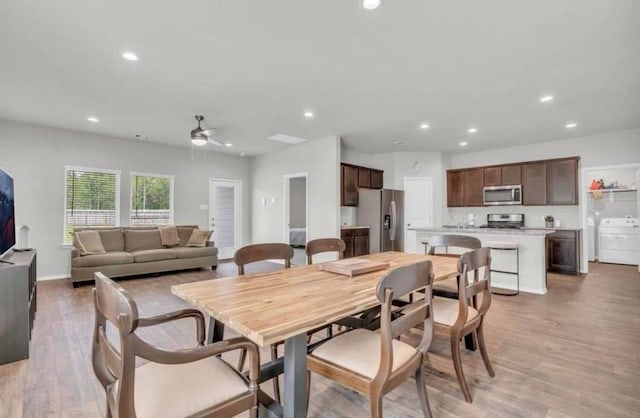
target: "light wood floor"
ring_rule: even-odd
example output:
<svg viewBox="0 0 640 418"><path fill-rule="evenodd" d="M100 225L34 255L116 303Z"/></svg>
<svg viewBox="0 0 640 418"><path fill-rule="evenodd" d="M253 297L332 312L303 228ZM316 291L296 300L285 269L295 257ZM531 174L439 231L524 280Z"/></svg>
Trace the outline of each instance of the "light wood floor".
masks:
<svg viewBox="0 0 640 418"><path fill-rule="evenodd" d="M436 417L607 417L640 416L640 274L635 267L593 264L587 277L549 275L547 296L524 294L514 297L495 296L486 322L486 339L496 373L496 378L489 378L478 353L465 352L463 356L464 368L474 399L472 405L465 402L458 387L450 358L448 339L437 335L432 346L426 380L432 409ZM90 346L93 321L93 310L90 285L73 290L69 282L59 280L38 283L38 308L29 360L0 366L0 417L101 417L104 410L104 395L91 369ZM169 292L170 285L234 274L235 266L223 262L216 273L202 270L120 282L136 297L142 315L150 315L187 306ZM309 417L368 417L368 402L358 394L318 377L313 376ZM142 332L143 337L156 344L169 348L186 347L194 341L193 323L184 320ZM385 397L384 410L387 417L418 417L420 413L414 382L410 381ZM261 264L260 270L274 269L278 266ZM270 391L271 385L267 383L264 390Z"/></svg>

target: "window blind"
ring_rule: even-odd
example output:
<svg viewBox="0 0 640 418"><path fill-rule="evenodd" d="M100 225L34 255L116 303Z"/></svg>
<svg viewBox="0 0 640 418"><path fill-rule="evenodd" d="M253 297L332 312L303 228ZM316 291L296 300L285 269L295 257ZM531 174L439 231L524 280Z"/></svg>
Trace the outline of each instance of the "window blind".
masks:
<svg viewBox="0 0 640 418"><path fill-rule="evenodd" d="M167 225L173 222L172 184L171 177L139 174L131 174L131 200L130 225L134 226L151 225Z"/></svg>
<svg viewBox="0 0 640 418"><path fill-rule="evenodd" d="M72 243L73 228L84 227L101 227L118 225L119 215L118 201L119 189L119 174L115 172L109 172L91 169L68 168L66 170L66 201L64 225L64 243Z"/></svg>

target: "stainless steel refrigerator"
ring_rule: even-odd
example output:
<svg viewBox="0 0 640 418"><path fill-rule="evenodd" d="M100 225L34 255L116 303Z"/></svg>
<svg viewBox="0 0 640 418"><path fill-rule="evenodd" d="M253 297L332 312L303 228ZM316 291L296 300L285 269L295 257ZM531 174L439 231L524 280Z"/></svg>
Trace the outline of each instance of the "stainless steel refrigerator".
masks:
<svg viewBox="0 0 640 418"><path fill-rule="evenodd" d="M357 213L357 225L370 226L370 252L375 253L389 251L404 251L403 225L404 201L404 191L385 189L380 190L368 189L359 189Z"/></svg>

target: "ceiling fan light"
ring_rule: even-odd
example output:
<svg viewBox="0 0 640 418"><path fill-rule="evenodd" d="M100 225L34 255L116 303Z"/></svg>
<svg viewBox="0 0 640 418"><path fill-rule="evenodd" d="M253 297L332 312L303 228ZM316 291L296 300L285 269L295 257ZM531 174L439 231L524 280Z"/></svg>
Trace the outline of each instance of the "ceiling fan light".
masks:
<svg viewBox="0 0 640 418"><path fill-rule="evenodd" d="M191 141L194 146L203 146L207 144L207 139L205 138L192 137Z"/></svg>

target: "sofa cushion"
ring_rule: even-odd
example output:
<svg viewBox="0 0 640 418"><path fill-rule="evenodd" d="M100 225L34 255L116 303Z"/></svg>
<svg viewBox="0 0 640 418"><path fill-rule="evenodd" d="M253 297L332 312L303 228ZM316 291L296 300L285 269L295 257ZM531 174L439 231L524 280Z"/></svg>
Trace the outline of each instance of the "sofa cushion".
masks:
<svg viewBox="0 0 640 418"><path fill-rule="evenodd" d="M198 229L194 229L189 240L187 244L188 247L205 247L213 231L202 230Z"/></svg>
<svg viewBox="0 0 640 418"><path fill-rule="evenodd" d="M179 246L182 247L186 247L189 240L194 229L197 229L193 227L182 227L178 226L177 229L178 234L179 238Z"/></svg>
<svg viewBox="0 0 640 418"><path fill-rule="evenodd" d="M179 237L176 226L171 225L169 226L159 226L158 229L160 233L162 245L166 247L173 247L179 245Z"/></svg>
<svg viewBox="0 0 640 418"><path fill-rule="evenodd" d="M101 241L101 238L98 232L94 230L86 230L84 231L79 231L74 233L73 242L74 240L74 246L79 249L81 255L85 256L95 254L103 254L106 252L104 247Z"/></svg>
<svg viewBox="0 0 640 418"><path fill-rule="evenodd" d="M192 258L201 257L216 256L218 253L218 248L211 246L205 247L185 247L171 248L176 251L179 259Z"/></svg>
<svg viewBox="0 0 640 418"><path fill-rule="evenodd" d="M103 230L99 230L98 232L105 250L105 251L110 252L120 252L124 251L125 247L124 240L124 234L122 229L107 229Z"/></svg>
<svg viewBox="0 0 640 418"><path fill-rule="evenodd" d="M130 264L134 262L134 257L132 254L125 252L110 252L102 254L90 255L72 258L72 267L92 267L113 265Z"/></svg>
<svg viewBox="0 0 640 418"><path fill-rule="evenodd" d="M145 250L134 252L132 254L136 263L140 263L156 261L175 259L179 257L175 249L152 249L150 250Z"/></svg>
<svg viewBox="0 0 640 418"><path fill-rule="evenodd" d="M146 250L159 249L164 248L161 241L161 237L158 229L140 230L126 229L124 234L125 242L125 250L128 252L134 252Z"/></svg>

